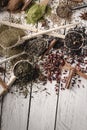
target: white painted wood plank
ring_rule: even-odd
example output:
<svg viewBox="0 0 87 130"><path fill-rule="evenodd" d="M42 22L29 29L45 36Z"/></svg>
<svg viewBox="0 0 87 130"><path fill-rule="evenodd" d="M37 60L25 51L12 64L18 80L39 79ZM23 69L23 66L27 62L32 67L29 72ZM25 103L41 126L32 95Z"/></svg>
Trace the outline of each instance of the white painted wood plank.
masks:
<svg viewBox="0 0 87 130"><path fill-rule="evenodd" d="M0 96L0 127L1 129L1 124L2 122L1 123L2 117L2 110L3 100L3 96ZM0 73L0 77L4 82L5 80L5 76L4 72L2 73ZM5 64L2 64L1 67L5 68ZM2 89L2 87L0 85L1 88L0 89ZM1 59L0 58L0 60L1 60Z"/></svg>
<svg viewBox="0 0 87 130"><path fill-rule="evenodd" d="M2 117L2 126L1 130L26 130L27 124L28 111L29 103L29 96L26 98L23 97L18 94L19 95L9 93L5 96L3 104Z"/></svg>
<svg viewBox="0 0 87 130"><path fill-rule="evenodd" d="M60 93L59 102L57 122L57 126L56 130L86 130L87 128L87 108L86 110L87 106L87 81L83 79L82 85L83 83L85 86L85 88L77 88L76 85L73 89L69 90L61 91Z"/></svg>
<svg viewBox="0 0 87 130"><path fill-rule="evenodd" d="M47 85L45 86L39 86L40 90L39 92L35 94L35 93L32 94L33 98L32 97L31 108L30 116L29 125L29 129L27 130L53 130L54 128L55 116L56 108L57 96L55 92L55 88L54 90L55 85L53 84L47 83ZM46 95L46 91L42 91L42 92L40 91L44 89L44 87L47 88L47 92L51 93L49 94L51 95L47 94ZM33 91L35 91L34 88L35 90L35 86L33 86Z"/></svg>
<svg viewBox="0 0 87 130"><path fill-rule="evenodd" d="M86 130L87 128L87 108L86 110L87 106L87 80L86 80L82 78L81 77L82 82L80 83L77 82L77 84L73 87L75 88L69 89L71 90L60 91L59 102L58 106L57 121L56 130ZM75 12L72 16L72 22L79 21L81 21L82 22L82 24L83 26L87 26L87 22L83 20L82 21L81 20L79 16L80 16L80 13L85 11L86 9L84 10L79 10ZM78 88L77 85L79 84L81 86L85 85L85 88L82 87Z"/></svg>
<svg viewBox="0 0 87 130"><path fill-rule="evenodd" d="M4 13L0 13L0 20L5 20L9 18L9 13L7 12L2 12ZM1 110L2 112L1 108L2 102L2 97L0 97L0 127L1 125ZM4 77L2 73L1 72L0 76L4 81ZM0 58L0 60L1 60L1 59Z"/></svg>
<svg viewBox="0 0 87 130"><path fill-rule="evenodd" d="M33 96L31 104L30 114L29 123L29 129L27 130L54 130L55 119L56 109L57 101L57 97L54 87L55 87L55 83L52 83L52 84L48 82L45 86L41 85L41 86L37 84L40 89L41 90L39 92L35 94L34 91L38 91L37 90L33 84L33 86L32 90L33 90L32 96ZM47 18L50 22L49 23L49 28L56 27L60 25L63 25L65 22L65 20L62 20L59 18L56 19L56 14L55 14L51 14L51 16ZM54 13L55 13L56 10L55 9L54 7L56 7L58 3L58 0L54 0L54 1L51 6L55 10ZM63 29L57 31L61 34L63 34L64 33L64 29L62 30ZM41 92L45 87L48 90ZM39 25L41 24L39 22L38 24L38 28L41 29ZM45 93L47 92L46 91L49 93L50 93L50 95ZM54 21L51 21L52 19ZM55 15L55 20L54 18Z"/></svg>
<svg viewBox="0 0 87 130"><path fill-rule="evenodd" d="M2 118L1 125L1 130L26 130L27 124L28 111L29 105L29 94L28 96L25 100L24 96L20 96L18 93L14 94L8 93L9 94L5 95L3 102L2 111L2 115L1 120ZM5 20L9 20L9 14L6 12L4 12L0 14L0 21L1 19ZM9 72L8 68L6 74L6 83L8 79L9 81L9 74L7 74ZM14 93L15 91L15 86L14 85L11 89Z"/></svg>

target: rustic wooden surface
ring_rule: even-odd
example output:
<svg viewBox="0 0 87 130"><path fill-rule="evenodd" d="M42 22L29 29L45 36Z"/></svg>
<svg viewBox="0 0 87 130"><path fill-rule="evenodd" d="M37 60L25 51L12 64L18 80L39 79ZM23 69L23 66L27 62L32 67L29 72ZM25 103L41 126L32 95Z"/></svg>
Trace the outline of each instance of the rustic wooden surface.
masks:
<svg viewBox="0 0 87 130"><path fill-rule="evenodd" d="M37 94L37 92L38 88L37 88L37 84L30 84L29 90L29 94L27 98L23 98L25 97L18 95L20 94L13 94L9 93L5 96L0 98L0 130L86 130L87 128L87 80L82 79L82 80L81 84L85 86L84 88L77 88L77 84L72 90L59 91L58 95L56 95L54 88L54 83L52 84L51 85L48 81L47 85L44 86L40 84L38 87L40 87L40 89ZM66 21L63 19L59 19L58 23L56 24L61 25L71 22L78 21L80 20L79 16L80 12L83 12L80 10L74 13L71 21ZM8 80L8 75L4 74L0 76L2 76L3 80L7 81ZM0 14L0 19L2 19L4 15L2 16L1 12ZM15 91L15 87L14 85L11 89L14 91ZM7 19L10 15L7 12L6 17L7 15ZM83 21L83 25L87 25L87 23ZM63 35L65 30L61 30ZM55 27L55 23L54 21L53 27ZM48 90L44 91L44 88Z"/></svg>

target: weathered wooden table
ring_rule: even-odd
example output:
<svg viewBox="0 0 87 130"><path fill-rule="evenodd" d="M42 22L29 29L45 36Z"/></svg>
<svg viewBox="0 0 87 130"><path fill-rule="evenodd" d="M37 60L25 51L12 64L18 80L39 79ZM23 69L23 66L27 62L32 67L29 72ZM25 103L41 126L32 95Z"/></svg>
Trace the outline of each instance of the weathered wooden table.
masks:
<svg viewBox="0 0 87 130"><path fill-rule="evenodd" d="M52 83L51 85L48 81L47 85L43 86L42 85L38 85L38 87L41 87L40 92L39 90L38 93L35 93L38 89L36 84L31 85L29 88L29 92L30 92L27 98L23 98L25 97L18 95L20 94L13 94L9 93L5 96L0 98L0 130L86 130L87 128L87 80L81 78L82 80L81 84L84 84L85 87L83 88L78 88L77 85L73 88L69 90L61 91L59 91L58 95L56 95L54 87L56 86ZM82 12L82 10L79 10L75 12L74 13L71 21L69 21L62 19L58 18L58 21L53 21L53 25L50 25L54 27L57 25L55 24L62 25L71 22L77 21L81 20L79 16L80 12ZM2 13L4 14L0 13L0 18L1 20L4 16L9 17L9 13L8 12L4 12ZM7 79L7 74L1 74L1 75L5 81L6 81L10 79ZM86 21L82 21L83 25L87 26L87 22ZM42 90L45 88L43 87L47 88L47 91L50 95L46 93L46 91L41 91ZM2 64L7 68L7 64L6 63ZM15 86L14 85L11 89L15 90ZM65 30L62 30L63 34ZM87 9L83 9L83 11L86 10L87 10ZM54 3L57 4L58 1Z"/></svg>

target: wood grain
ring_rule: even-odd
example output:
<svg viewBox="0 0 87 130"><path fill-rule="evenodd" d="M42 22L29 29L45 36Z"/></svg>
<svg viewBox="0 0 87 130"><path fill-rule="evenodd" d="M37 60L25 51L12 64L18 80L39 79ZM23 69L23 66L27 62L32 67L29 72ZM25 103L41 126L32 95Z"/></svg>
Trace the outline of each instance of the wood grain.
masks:
<svg viewBox="0 0 87 130"><path fill-rule="evenodd" d="M29 105L29 95L25 100L25 98L18 94L19 95L9 93L5 96L3 104L2 117L2 126L1 130L26 130L27 124L28 109ZM13 91L15 91L14 89Z"/></svg>
<svg viewBox="0 0 87 130"><path fill-rule="evenodd" d="M76 129L82 130L86 130L87 126L87 108L86 110L87 106L87 81L83 79L82 85L83 84L85 84L85 88L77 88L77 84L73 89L69 90L67 90L62 92L62 91L60 92L59 103L57 118L57 123L56 123L57 125L56 130L78 130Z"/></svg>
<svg viewBox="0 0 87 130"><path fill-rule="evenodd" d="M38 85L36 86L38 86L40 90L37 90L37 89L34 84L32 88L33 92L32 95L33 97L31 101L30 117L29 120L29 129L27 130L54 130L55 120L56 109L57 101L57 97L54 87L55 89L55 83L52 83L52 84L48 82L45 86L41 85L36 84ZM63 25L65 21L64 20L60 20L60 18L57 24L59 25ZM61 32L59 33L62 34L64 33L64 29L60 30L57 30ZM53 24L53 27L49 27L52 28L54 27L55 24L55 21Z"/></svg>
<svg viewBox="0 0 87 130"><path fill-rule="evenodd" d="M30 102L30 94L25 100L25 98L17 93L15 94L8 93L4 98L3 102L0 101L0 112L1 118L0 123L2 122L0 130L54 130L54 129L56 114L57 113L56 128L56 130L86 130L87 128L87 80L83 79L82 78L82 82L80 84L77 80L77 84L72 89L63 91L60 90L59 99L59 100L58 104L57 103L58 99L57 101L58 98L55 92L54 87L55 87L54 83L50 84L49 81L46 86L41 85L37 84L33 84L32 91L33 89L31 103L31 108L29 109ZM72 17L72 22L77 22L81 19L80 18L78 15L83 11L78 10ZM61 21L59 17L59 22L56 24L61 25L59 24L63 25L65 22L63 18ZM82 21L83 25L85 25L87 28L87 22ZM82 87L80 88L76 87L79 83ZM16 86L13 86L11 89L14 91ZM4 15L0 15L0 21ZM7 79L8 76L6 74L6 81L10 79ZM55 21L53 24L53 27L55 27ZM62 30L58 30L59 34L61 31ZM63 29L61 34L63 34L64 30ZM83 84L86 87L84 88L83 89ZM30 115L29 115L29 111L30 109ZM28 121L28 116L29 116L29 120ZM6 17L8 18L8 14ZM28 125L29 123L29 127L27 127ZM56 107L57 109L57 111L56 112ZM58 109L57 106L57 105L58 105Z"/></svg>
<svg viewBox="0 0 87 130"><path fill-rule="evenodd" d="M40 90L39 92L35 94L34 92L35 90L35 86L33 86L33 91L32 96L33 96L31 104L30 118L29 121L29 129L27 130L53 130L54 128L55 116L56 108L57 96L55 92L55 88L54 90L55 85L53 83L51 84L49 83L45 86L39 86ZM48 89L44 91L44 88Z"/></svg>
<svg viewBox="0 0 87 130"><path fill-rule="evenodd" d="M27 124L28 111L29 105L29 94L28 97L26 99L18 93L14 94L8 93L3 99L3 101L1 105L0 106L0 112L3 112L1 113L0 113L1 115L1 126L0 130L26 130ZM9 75L10 76L7 72L9 72L9 70L7 69L5 80L6 82L10 79ZM3 14L3 15L1 14L0 15L3 19L3 16L5 16L5 19L7 16L8 20L10 15ZM17 86L13 86L11 89L11 91L15 92L16 91L15 88ZM8 68L8 66L7 64L6 68ZM1 108L2 105L2 110Z"/></svg>
<svg viewBox="0 0 87 130"><path fill-rule="evenodd" d="M81 78L81 83L76 80L76 85L74 85L74 87L68 90L62 91L60 91L59 100L58 109L56 125L56 130L86 130L87 128L87 108L86 110L87 106L87 80L83 78ZM80 12L82 12L82 10L81 10L74 12L74 14L72 15L72 19L71 21L73 22L82 20L79 17ZM82 21L83 26L87 26L87 23L84 21ZM79 87L81 88L78 88Z"/></svg>

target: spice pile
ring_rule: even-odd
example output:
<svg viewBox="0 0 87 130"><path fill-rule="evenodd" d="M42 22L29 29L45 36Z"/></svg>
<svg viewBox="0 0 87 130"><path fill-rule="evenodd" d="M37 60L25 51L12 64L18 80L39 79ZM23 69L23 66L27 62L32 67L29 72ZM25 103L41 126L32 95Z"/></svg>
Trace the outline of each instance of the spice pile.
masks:
<svg viewBox="0 0 87 130"><path fill-rule="evenodd" d="M14 47L16 43L18 43L20 38L25 35L25 32L23 30L14 28L10 27L12 28L8 28L7 26L1 25L0 28L0 55L5 56L6 55L8 57L14 55L18 53L21 53L23 51L24 45L22 44L23 45L18 45L15 47Z"/></svg>
<svg viewBox="0 0 87 130"><path fill-rule="evenodd" d="M26 84L31 82L36 83L40 83L40 81L44 85L46 84L48 79L52 84L52 81L56 81L55 88L56 91L58 91L59 87L63 90L65 90L65 84L67 83L69 72L69 68L63 71L63 68L66 64L67 63L71 65L71 67L75 64L74 68L75 67L84 74L87 73L87 69L86 50L84 54L84 52L83 47L84 49L86 45L85 32L80 30L70 30L66 35L64 40L55 40L58 38L51 37L46 36L34 38L26 41L21 45L16 46L14 45L17 44L16 43L19 39L19 37L25 36L25 32L18 29L10 28L6 26L0 26L0 44L1 48L0 53L1 53L2 48L7 48L11 49L5 52L10 56L23 52L24 52L24 54L12 60L7 64L12 63L11 66L14 67L15 63L18 61L23 60L27 60L27 61L32 63L33 67L33 76L27 74L21 78L22 77L18 76L20 78L15 81L16 87L16 91L19 91L20 93L24 93L25 97L26 97L29 92ZM29 1L30 3L25 4L25 0L20 0L12 2L12 0L9 0L8 5L7 7L9 11L15 12L19 10L25 10L27 6L28 7L29 7L27 11L26 10L27 18L26 16L27 23L32 24L30 23L34 24L36 23L43 17L46 12L47 6L42 6L39 4L31 4L31 6L29 6L32 0ZM59 5L55 12L56 13L62 18L66 18L71 17L71 10L72 6L70 5L71 1L69 0L68 3L68 7L66 3L67 2L60 4ZM71 77L71 85L69 86L73 87L76 83L76 79L80 82L82 81L77 77L73 77L78 73L74 73ZM50 48L50 41L54 38L54 41L59 41L55 43L55 45ZM72 0L72 2L74 1L76 6L77 5L79 4L76 4L82 2L82 0ZM21 66L20 64L17 71L15 71L17 75L21 70ZM86 12L85 14L81 14L81 18L86 19ZM26 68L27 70L27 66L23 66L22 71L23 69L27 73ZM44 25L45 24L49 24L49 19L46 19L48 23L43 23L43 27ZM77 49L78 51L80 53L77 53ZM42 62L42 65L39 63ZM11 46L15 46L11 48ZM79 83L77 86L79 87ZM49 27L49 25L46 26ZM40 58L42 57L43 59Z"/></svg>
<svg viewBox="0 0 87 130"><path fill-rule="evenodd" d="M56 80L57 84L58 83L60 82L60 78L62 66L64 66L65 62L64 63L63 55L62 55L57 52L54 53L54 52L50 54L49 54L45 60L44 64L43 68L44 66L45 74L47 75L47 79L52 83L52 80Z"/></svg>
<svg viewBox="0 0 87 130"><path fill-rule="evenodd" d="M79 52L79 56L77 52L67 52L67 48L65 46L64 48L65 40L60 39L56 40L56 45L51 48L52 49L48 51L50 52L45 55L44 54L46 49L49 48L50 44L49 40L50 41L53 39L48 37L46 38L48 39L41 37L42 38L38 37L40 38L36 38L26 41L25 44L24 49L26 53L26 54L23 55L18 57L12 60L11 59L11 63L13 63L13 65L18 61L22 60L26 60L25 59L29 61L33 64L33 68L34 67L32 80L29 79L31 79L31 75L27 75L22 78L17 79L15 83L16 83L16 91L18 91L25 94L27 97L28 91L28 87L23 87L26 85L24 84L30 83L31 80L34 83L43 83L44 86L47 82L48 79L52 84L52 81L56 81L55 88L56 92L57 91L59 90L59 86L62 90L65 90L65 85L68 79L68 76L65 76L68 74L69 76L69 70L67 70L63 71L63 67L65 66L66 62L70 64L72 67L75 63L76 68L83 73L87 73L87 62L85 53L83 56L82 51ZM80 82L80 79L76 77L73 76L71 81L71 85L69 86L73 87L76 83L76 79L78 79L78 82ZM73 33L73 37L75 37L72 41L72 45L77 40L75 36L76 36L76 33ZM82 31L78 29L75 28L73 32L75 31L75 29L79 31L77 32L84 34L84 31ZM72 35L69 35L71 36L67 38L67 43L69 43L70 38L71 40ZM21 65L19 66L19 70L15 71L18 73L20 71ZM40 56L42 56L44 55L43 59L41 61ZM79 40L82 41L83 38L84 37L79 37L82 38L82 39ZM27 67L24 67L24 71L26 68ZM11 93L15 93L13 92L11 91ZM39 63L41 62L42 64ZM62 45L61 43L62 41ZM79 42L78 43L79 45ZM71 49L72 51L72 48ZM79 85L78 86L79 88ZM84 88L84 85L83 86Z"/></svg>
<svg viewBox="0 0 87 130"><path fill-rule="evenodd" d="M65 90L67 88L71 88L75 86L76 84L80 89L81 85L78 84L82 82L81 81L80 76L86 79L87 79L87 59L86 55L81 55L83 54L76 55L76 53L72 53L74 54L72 56L70 52L70 55L66 54L65 55L66 51L63 47L61 51L57 51L55 54L54 51L50 54L47 57L44 62L43 69L44 67L45 75L46 75L48 80L52 83L54 81L58 82L55 85L55 90L58 91L60 87L61 90ZM70 67L72 68L73 74L71 76L70 71ZM69 80L70 77L70 82L68 85L67 83ZM84 87L84 85L82 84L83 89ZM74 69L73 67L74 65L75 67ZM75 71L73 71L75 69L77 70ZM58 57L60 56L61 58ZM66 64L67 62L67 66Z"/></svg>

